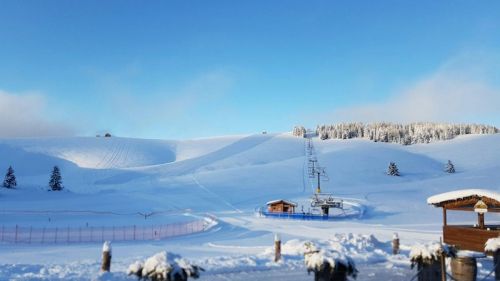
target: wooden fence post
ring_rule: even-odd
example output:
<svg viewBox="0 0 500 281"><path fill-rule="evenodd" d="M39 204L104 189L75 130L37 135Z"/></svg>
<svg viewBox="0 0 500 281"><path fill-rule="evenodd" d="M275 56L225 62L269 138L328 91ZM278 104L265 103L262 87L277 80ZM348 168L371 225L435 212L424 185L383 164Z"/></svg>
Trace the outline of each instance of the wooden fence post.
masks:
<svg viewBox="0 0 500 281"><path fill-rule="evenodd" d="M280 234L275 234L274 243L275 253L275 257L274 261L277 262L281 259L281 239L279 235Z"/></svg>
<svg viewBox="0 0 500 281"><path fill-rule="evenodd" d="M400 243L400 239L399 238L398 233L394 233L393 235L392 246L392 254L395 255L399 254Z"/></svg>
<svg viewBox="0 0 500 281"><path fill-rule="evenodd" d="M103 245L102 252L102 258L101 271L105 272L109 272L110 270L112 254L111 242L109 241L105 241Z"/></svg>
<svg viewBox="0 0 500 281"><path fill-rule="evenodd" d="M446 281L447 280L446 273L446 259L444 251L441 251L440 259L441 269L441 279L442 281ZM442 241L442 237L440 237L440 243L441 249L443 246Z"/></svg>
<svg viewBox="0 0 500 281"><path fill-rule="evenodd" d="M493 264L495 267L495 280L500 280L500 250L497 250L493 255Z"/></svg>

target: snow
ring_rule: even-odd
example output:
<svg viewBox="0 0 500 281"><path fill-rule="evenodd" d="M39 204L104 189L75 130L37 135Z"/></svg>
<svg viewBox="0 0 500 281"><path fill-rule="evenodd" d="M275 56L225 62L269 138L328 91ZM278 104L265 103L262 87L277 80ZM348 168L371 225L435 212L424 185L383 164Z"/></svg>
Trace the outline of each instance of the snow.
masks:
<svg viewBox="0 0 500 281"><path fill-rule="evenodd" d="M476 258L484 258L485 256L485 254L483 253L473 251L465 250L459 250L461 251L457 251L456 254L457 257Z"/></svg>
<svg viewBox="0 0 500 281"><path fill-rule="evenodd" d="M268 205L274 204L279 202L283 202L287 204L294 205L292 206L297 206L297 203L292 202L287 200L281 199L277 199L279 200L275 200L269 201L265 204Z"/></svg>
<svg viewBox="0 0 500 281"><path fill-rule="evenodd" d="M134 263L130 264L127 270L127 275L138 275L138 274L140 271L142 275L142 270L144 267L144 263L141 261L135 261Z"/></svg>
<svg viewBox="0 0 500 281"><path fill-rule="evenodd" d="M151 277L159 275L166 279L167 274L173 269L169 262L167 262L167 252L163 251L152 256L146 259L143 266L141 276L147 277Z"/></svg>
<svg viewBox="0 0 500 281"><path fill-rule="evenodd" d="M160 280L177 280L174 276L182 276L186 275L188 277L199 278L199 271L203 271L203 269L197 266L192 264L178 255L167 253L166 251L162 251L146 259L144 263L140 261L136 261L130 265L127 270L127 275L135 275L139 277L147 277L153 280L158 280L155 278L163 278Z"/></svg>
<svg viewBox="0 0 500 281"><path fill-rule="evenodd" d="M112 252L111 241L105 241L103 245L102 252L109 252L110 255L112 255Z"/></svg>
<svg viewBox="0 0 500 281"><path fill-rule="evenodd" d="M500 250L500 237L496 238L492 238L488 239L485 245L485 252L495 252L499 250Z"/></svg>
<svg viewBox="0 0 500 281"><path fill-rule="evenodd" d="M428 204L432 204L434 205L442 203L447 201L460 199L473 196L482 197L487 197L495 200L500 202L500 193L492 190L480 189L462 189L460 190L456 190L432 196L427 199Z"/></svg>
<svg viewBox="0 0 500 281"><path fill-rule="evenodd" d="M338 264L342 264L346 267L351 267L355 268L354 262L347 256L343 254L336 251L326 251L322 250L318 251L309 253L305 253L305 265L308 271L321 271L327 263L331 268L335 269Z"/></svg>
<svg viewBox="0 0 500 281"><path fill-rule="evenodd" d="M405 146L358 139L313 141L320 165L325 167L330 179L322 183L322 190L362 210L355 215L345 214L337 210L338 218L331 221L299 221L261 218L255 215L255 209L276 198L284 198L298 204L297 209L308 211L316 181L307 177L307 158L305 154L305 139L285 134L258 134L194 140L143 140L123 138L49 138L0 140L0 169L13 165L19 186L14 190L0 188L0 227L61 227L146 226L184 222L204 217L213 227L203 233L170 239L135 242L113 242L113 262L110 275L100 275L101 244L11 244L0 241L0 280L127 280L127 271L137 261L143 262L153 254L163 251L178 253L190 261L206 269L200 280L240 280L248 280L253 274L267 280L266 272L280 280L304 280L308 278L304 258L305 242L311 242L332 258L348 256L355 262L359 272L358 280L401 280L411 275L409 255L412 246L438 240L442 232L439 210L428 206L426 201L431 195L455 190L459 186L491 187L490 193L498 194L500 178L500 135L467 136L437 143ZM60 166L65 192L46 192L50 171L55 164ZM283 260L275 264L273 244L276 232L281 235ZM467 214L455 212L448 217L450 222L473 224L476 220ZM385 174L388 162L397 162L401 177L389 177ZM390 241L396 231L399 235L401 254L393 256ZM452 160L458 170L453 174L444 173L442 169L447 160ZM498 213L488 213L488 222L499 222ZM485 260L479 270L489 271L492 262ZM138 214L152 214L146 218Z"/></svg>
<svg viewBox="0 0 500 281"><path fill-rule="evenodd" d="M421 261L429 262L436 261L440 259L440 256L443 251L443 250L442 246L438 243L433 243L429 244L419 244L415 245L411 248L409 256L412 261L423 260Z"/></svg>

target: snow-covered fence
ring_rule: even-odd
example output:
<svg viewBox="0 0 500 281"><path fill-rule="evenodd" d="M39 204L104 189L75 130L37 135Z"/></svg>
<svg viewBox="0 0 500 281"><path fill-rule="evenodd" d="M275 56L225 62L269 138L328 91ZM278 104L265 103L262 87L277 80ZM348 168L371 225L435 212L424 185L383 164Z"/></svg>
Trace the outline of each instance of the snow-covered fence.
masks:
<svg viewBox="0 0 500 281"><path fill-rule="evenodd" d="M0 243L34 243L38 244L102 242L107 241L128 241L157 240L196 233L202 232L210 228L213 219L208 218L193 221L176 223L161 225L137 226L89 227L57 227L43 228L12 226L2 226L0 230Z"/></svg>

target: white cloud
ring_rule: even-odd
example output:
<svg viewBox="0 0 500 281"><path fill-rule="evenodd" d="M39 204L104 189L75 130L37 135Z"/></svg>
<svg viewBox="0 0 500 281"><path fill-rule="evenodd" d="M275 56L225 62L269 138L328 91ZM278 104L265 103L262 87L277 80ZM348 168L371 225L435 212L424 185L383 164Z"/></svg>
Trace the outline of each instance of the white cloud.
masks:
<svg viewBox="0 0 500 281"><path fill-rule="evenodd" d="M46 117L47 104L45 99L41 94L33 93L15 94L0 90L0 138L23 137L34 137L55 136L70 135L74 132L68 127L61 123L55 122Z"/></svg>
<svg viewBox="0 0 500 281"><path fill-rule="evenodd" d="M377 103L342 108L334 112L334 118L338 121L358 121L369 122L380 121L403 122L428 121L437 122L480 122L498 125L500 114L500 87L491 79L498 70L493 64L496 60L474 59L468 56L460 56L447 62L434 73L399 92L387 100Z"/></svg>

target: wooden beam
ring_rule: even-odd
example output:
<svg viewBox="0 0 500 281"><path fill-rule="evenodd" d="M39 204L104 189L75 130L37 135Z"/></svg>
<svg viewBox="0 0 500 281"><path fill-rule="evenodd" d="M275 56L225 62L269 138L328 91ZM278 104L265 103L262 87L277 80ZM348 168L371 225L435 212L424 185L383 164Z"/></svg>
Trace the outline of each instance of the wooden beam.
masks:
<svg viewBox="0 0 500 281"><path fill-rule="evenodd" d="M480 229L484 229L485 228L484 219L484 214L480 213L478 213L478 226Z"/></svg>
<svg viewBox="0 0 500 281"><path fill-rule="evenodd" d="M446 207L447 210L458 211L465 211L474 212L474 208L472 207L455 207L449 208L451 207ZM488 208L488 212L494 213L498 213L500 212L500 208Z"/></svg>
<svg viewBox="0 0 500 281"><path fill-rule="evenodd" d="M449 209L455 208L466 207L473 207L476 202L477 204L477 201L481 200L487 204L489 208L500 208L500 202L491 198L487 197L472 196L468 197L459 199L442 202L436 205L441 207L445 207Z"/></svg>
<svg viewBox="0 0 500 281"><path fill-rule="evenodd" d="M444 206L443 209L443 226L447 226L447 210Z"/></svg>

